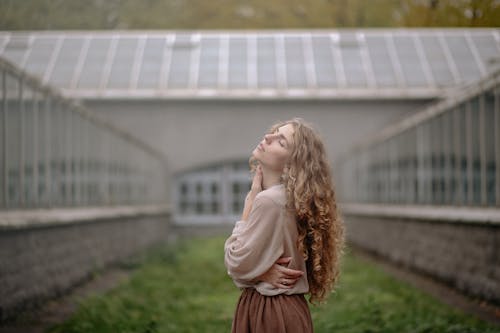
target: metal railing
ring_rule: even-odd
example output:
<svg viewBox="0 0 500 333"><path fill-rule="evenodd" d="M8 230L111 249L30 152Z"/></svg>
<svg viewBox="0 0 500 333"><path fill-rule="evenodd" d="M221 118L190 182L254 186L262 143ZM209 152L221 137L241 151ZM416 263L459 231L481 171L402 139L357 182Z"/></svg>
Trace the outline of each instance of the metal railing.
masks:
<svg viewBox="0 0 500 333"><path fill-rule="evenodd" d="M336 171L339 194L344 202L360 203L414 204L482 206L500 207L500 71L497 70L481 81L466 87L458 88L443 100L408 118L397 124L388 127L378 134L358 145L340 158Z"/></svg>
<svg viewBox="0 0 500 333"><path fill-rule="evenodd" d="M0 58L0 209L26 209L30 208L143 204L144 203L164 203L167 197L166 174L166 161L163 155L144 143L93 114L77 103L64 97L52 88L41 84L39 80L23 72L7 61Z"/></svg>

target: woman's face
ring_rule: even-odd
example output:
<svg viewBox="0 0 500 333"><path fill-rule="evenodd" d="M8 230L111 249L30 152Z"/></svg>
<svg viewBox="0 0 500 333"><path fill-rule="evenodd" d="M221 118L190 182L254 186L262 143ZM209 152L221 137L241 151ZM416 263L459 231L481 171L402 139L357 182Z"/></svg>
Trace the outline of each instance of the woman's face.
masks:
<svg viewBox="0 0 500 333"><path fill-rule="evenodd" d="M279 172L282 171L289 156L290 156L293 144L293 138L294 128L292 124L287 124L280 127L273 133L266 134L264 138L254 150L253 155L263 166Z"/></svg>

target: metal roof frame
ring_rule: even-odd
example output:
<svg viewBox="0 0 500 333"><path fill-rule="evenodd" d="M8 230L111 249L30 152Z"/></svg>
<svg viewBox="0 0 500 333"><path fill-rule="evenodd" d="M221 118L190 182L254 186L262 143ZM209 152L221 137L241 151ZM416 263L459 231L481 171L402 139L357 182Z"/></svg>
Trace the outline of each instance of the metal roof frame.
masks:
<svg viewBox="0 0 500 333"><path fill-rule="evenodd" d="M31 31L13 32L0 31L0 56L8 53L8 46L13 36L22 36L28 39L27 47L18 64L21 68L25 68L31 52L34 39L55 39L55 44L41 79L48 84L55 73L62 46L66 38L83 38L81 48L69 86L60 87L66 96L85 99L144 99L151 98L166 99L199 98L204 99L225 98L291 98L350 99L354 98L371 99L423 99L440 97L447 89L467 82L470 78L463 77L446 40L448 36L464 37L474 63L483 78L490 71L474 39L476 35L488 35L493 37L500 55L500 29L492 28L467 29L463 28L399 29L376 28L372 29L347 29L233 30L204 30L126 31L122 30L104 31ZM140 86L139 79L144 62L145 49L148 38L165 38L157 88L146 89ZM111 40L109 46L99 82L95 88L78 87L89 54L91 41L99 39ZM137 39L130 74L124 89L116 89L108 86L116 58L117 47L120 39ZM418 64L425 77L426 85L412 87L405 76L400 57L397 51L394 36L404 36L412 39L413 46L417 52ZM319 87L315 70L321 70L321 64L317 64L314 54L313 37L327 37L331 42L329 47L336 83L330 87ZM212 88L200 87L200 69L203 65L201 40L205 38L215 38L219 40L217 53L218 67L216 82ZM379 84L374 69L377 64L373 62L366 39L373 37L385 40L384 49L388 54L395 84L387 86ZM246 39L246 88L230 86L230 44L232 39ZM448 87L440 87L421 39L425 36L432 36L437 42L446 60L447 67L453 78ZM300 47L303 60L304 84L299 90L288 83L286 38L298 37ZM260 38L272 38L274 47L274 58L271 66L274 70L275 87L259 87L259 42ZM190 48L186 88L168 87L171 75L172 57L175 47ZM365 87L348 82L349 73L342 55L342 47L353 47L359 55L359 65L366 80ZM343 37L350 39L355 38L356 43L343 42Z"/></svg>

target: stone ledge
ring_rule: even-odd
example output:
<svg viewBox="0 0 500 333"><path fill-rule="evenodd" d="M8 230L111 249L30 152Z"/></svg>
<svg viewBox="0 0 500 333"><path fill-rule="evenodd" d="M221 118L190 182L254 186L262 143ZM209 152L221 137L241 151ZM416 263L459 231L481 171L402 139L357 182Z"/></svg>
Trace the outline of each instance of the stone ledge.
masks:
<svg viewBox="0 0 500 333"><path fill-rule="evenodd" d="M415 205L398 205L376 204L346 204L339 205L343 214L348 215L370 217L393 218L419 220L427 220L435 222L456 222L461 223L484 224L500 225L500 208L487 207L483 208L479 207L449 206Z"/></svg>
<svg viewBox="0 0 500 333"><path fill-rule="evenodd" d="M365 249L354 244L349 244L355 255L361 258L371 262L382 268L385 272L400 280L404 281L438 299L443 303L460 309L481 319L500 326L500 307L494 304L470 296L446 284L432 276L426 275L403 265L399 265L391 261L387 258Z"/></svg>
<svg viewBox="0 0 500 333"><path fill-rule="evenodd" d="M491 223L460 223L435 220L424 220L374 216L359 216L346 214L347 238L351 243L385 258L390 261L419 273L430 276L461 292L495 304L500 305L500 270L500 263L497 255L500 243L500 231L499 224Z"/></svg>
<svg viewBox="0 0 500 333"><path fill-rule="evenodd" d="M94 221L127 217L169 215L171 211L170 205L140 205L136 206L120 206L98 207L57 208L47 209L16 210L8 211L0 211L0 231L13 230L51 226L60 226L60 225Z"/></svg>

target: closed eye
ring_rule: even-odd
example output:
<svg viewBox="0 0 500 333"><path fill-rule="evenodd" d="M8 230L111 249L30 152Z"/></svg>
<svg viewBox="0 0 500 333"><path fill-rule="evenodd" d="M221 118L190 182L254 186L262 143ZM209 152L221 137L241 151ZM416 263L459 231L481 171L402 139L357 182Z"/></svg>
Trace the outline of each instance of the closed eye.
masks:
<svg viewBox="0 0 500 333"><path fill-rule="evenodd" d="M279 132L279 128L277 128L275 132L275 133L279 135L280 138L284 140L284 142L286 142L288 145L288 141L284 135L285 134L283 134ZM285 147L284 143L280 140L279 142L282 147Z"/></svg>

